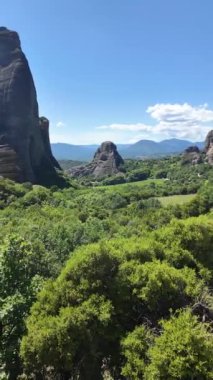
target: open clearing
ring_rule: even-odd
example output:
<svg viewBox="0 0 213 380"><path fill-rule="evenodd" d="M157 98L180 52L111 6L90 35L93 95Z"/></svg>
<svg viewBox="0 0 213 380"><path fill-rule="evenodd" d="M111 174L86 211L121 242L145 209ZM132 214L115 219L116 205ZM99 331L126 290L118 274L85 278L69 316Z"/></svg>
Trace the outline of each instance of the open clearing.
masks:
<svg viewBox="0 0 213 380"><path fill-rule="evenodd" d="M149 179L141 181L124 183L122 184L108 185L93 187L96 189L102 189L112 191L121 189L130 188L135 187L133 188L139 187L141 187L140 188L151 184L152 183L155 185L163 184L165 180L163 179Z"/></svg>
<svg viewBox="0 0 213 380"><path fill-rule="evenodd" d="M182 204L190 201L197 195L195 194L189 194L185 195L177 195L161 197L158 198L160 202L161 202L163 206L179 204Z"/></svg>

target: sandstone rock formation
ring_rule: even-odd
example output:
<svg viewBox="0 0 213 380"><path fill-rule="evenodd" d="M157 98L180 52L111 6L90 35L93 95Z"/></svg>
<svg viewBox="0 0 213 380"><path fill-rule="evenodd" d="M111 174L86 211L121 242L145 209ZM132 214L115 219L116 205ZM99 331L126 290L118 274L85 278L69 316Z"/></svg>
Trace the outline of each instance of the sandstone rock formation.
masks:
<svg viewBox="0 0 213 380"><path fill-rule="evenodd" d="M204 150L206 155L206 161L211 165L213 165L213 130L211 130L207 135L205 142L205 146Z"/></svg>
<svg viewBox="0 0 213 380"><path fill-rule="evenodd" d="M50 177L53 183L57 175L55 167L60 167L52 155L49 140L48 128L49 124L46 118L41 118L39 121L37 98L34 83L27 59L22 51L18 34L2 26L0 29L0 176L6 177L18 181L30 181L34 183L41 183L47 181Z"/></svg>
<svg viewBox="0 0 213 380"><path fill-rule="evenodd" d="M120 169L124 162L122 158L118 152L115 144L109 141L103 142L96 152L94 158L92 162L85 166L76 167L69 170L69 175L76 177L91 176L98 179L113 175L120 173Z"/></svg>
<svg viewBox="0 0 213 380"><path fill-rule="evenodd" d="M185 164L189 164L187 163L193 164L197 164L201 162L202 160L201 152L197 146L191 146L186 149L185 150L182 156L182 163Z"/></svg>
<svg viewBox="0 0 213 380"><path fill-rule="evenodd" d="M95 154L93 161L93 163L95 167L93 171L93 175L97 178L98 177L102 177L115 174L119 172L119 169L124 162L122 158L118 152L115 144L111 142L107 141L108 142L103 142L100 147Z"/></svg>

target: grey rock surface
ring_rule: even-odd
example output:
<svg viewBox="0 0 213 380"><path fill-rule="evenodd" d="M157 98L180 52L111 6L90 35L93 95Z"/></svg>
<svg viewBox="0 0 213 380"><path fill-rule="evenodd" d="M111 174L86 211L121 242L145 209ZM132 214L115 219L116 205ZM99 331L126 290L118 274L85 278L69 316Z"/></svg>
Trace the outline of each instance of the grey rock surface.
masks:
<svg viewBox="0 0 213 380"><path fill-rule="evenodd" d="M0 31L0 175L23 182L28 181L35 183L42 183L45 178L57 176L55 169L57 163L52 156L49 141L49 136L44 136L42 123L39 119L37 97L34 83L27 59L22 51L19 37L17 33L1 26Z"/></svg>
<svg viewBox="0 0 213 380"><path fill-rule="evenodd" d="M90 163L85 166L76 167L69 170L69 175L76 177L91 176L95 178L102 178L120 173L120 169L124 162L122 158L118 152L115 144L109 141L107 141L102 143L100 147L97 150L91 163Z"/></svg>
<svg viewBox="0 0 213 380"><path fill-rule="evenodd" d="M196 146L191 146L186 149L185 150L182 156L182 163L187 164L192 164L197 165L195 164L201 163L202 159L202 156L200 151L198 147Z"/></svg>
<svg viewBox="0 0 213 380"><path fill-rule="evenodd" d="M124 162L122 158L118 152L115 144L109 141L105 142L103 142L96 152L93 161L94 166L93 175L97 178L115 174L119 172L119 168Z"/></svg>
<svg viewBox="0 0 213 380"><path fill-rule="evenodd" d="M207 135L205 142L205 150L204 148L206 155L206 161L211 165L213 165L213 130L211 130Z"/></svg>

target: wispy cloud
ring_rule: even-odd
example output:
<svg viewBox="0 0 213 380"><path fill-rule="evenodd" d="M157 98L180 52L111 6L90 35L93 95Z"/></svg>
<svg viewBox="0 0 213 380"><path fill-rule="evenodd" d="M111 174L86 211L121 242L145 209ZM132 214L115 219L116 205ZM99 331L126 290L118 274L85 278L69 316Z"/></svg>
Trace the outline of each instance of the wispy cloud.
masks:
<svg viewBox="0 0 213 380"><path fill-rule="evenodd" d="M140 123L135 123L137 124L114 124L99 126L96 128L101 130L101 129L105 130L109 129L114 130L127 131L131 131L135 132L140 131L150 131L152 127L151 126Z"/></svg>
<svg viewBox="0 0 213 380"><path fill-rule="evenodd" d="M160 122L175 123L180 123L187 122L196 123L200 122L202 123L209 122L213 121L213 110L208 109L208 104L201 105L197 107L194 107L187 103L181 104L175 103L177 104L173 104L167 103L168 104L161 103L163 104L157 104L153 106L148 107L146 112L151 115L152 118Z"/></svg>
<svg viewBox="0 0 213 380"><path fill-rule="evenodd" d="M207 104L197 106L193 106L187 103L182 104L178 103L173 104L169 103L160 103L148 107L146 111L147 114L150 118L150 122L145 123L141 122L135 123L120 123L104 124L87 130L79 128L68 128L68 125L61 121L53 124L58 127L54 129L54 131L50 136L52 142L63 142L75 144L99 144L106 140L110 140L116 143L133 143L143 139L148 139L158 141L171 138L187 139L193 141L202 141L205 137L210 129L213 129L213 109L210 109Z"/></svg>
<svg viewBox="0 0 213 380"><path fill-rule="evenodd" d="M60 122L57 122L56 127L61 128L65 127L65 123L62 122L62 121L58 121Z"/></svg>
<svg viewBox="0 0 213 380"><path fill-rule="evenodd" d="M123 132L132 132L131 136L129 136L129 143L140 139L147 138L158 140L166 138L175 138L197 140L203 139L209 130L213 125L213 110L208 108L208 104L197 106L193 106L187 103L179 104L162 103L148 107L146 111L152 118L152 124L137 123L135 124L114 124L98 126L97 129L102 130L111 130ZM141 132L136 134L133 135L134 132Z"/></svg>

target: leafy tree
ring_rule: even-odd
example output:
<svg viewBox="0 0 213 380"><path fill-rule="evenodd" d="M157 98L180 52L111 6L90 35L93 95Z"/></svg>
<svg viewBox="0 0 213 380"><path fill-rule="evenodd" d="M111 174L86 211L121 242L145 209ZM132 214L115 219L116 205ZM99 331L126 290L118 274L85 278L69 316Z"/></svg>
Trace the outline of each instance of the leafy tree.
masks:
<svg viewBox="0 0 213 380"><path fill-rule="evenodd" d="M143 310L143 314L149 317L149 319L153 322L163 316L168 315L170 309L176 309L187 305L190 301L201 293L204 286L203 282L198 280L193 269L185 268L179 270L172 267L165 262L154 261L141 264L132 260L133 261L125 262L120 266L120 275L119 279L121 283L129 284L132 295L135 299L133 304L137 305L139 300L140 309Z"/></svg>
<svg viewBox="0 0 213 380"><path fill-rule="evenodd" d="M125 362L122 368L122 375L124 375L127 380L136 380L144 378L144 373L148 360L147 356L147 352L154 339L154 337L150 329L144 326L137 326L134 331L130 333L123 339L121 343L122 349L122 353L125 358Z"/></svg>
<svg viewBox="0 0 213 380"><path fill-rule="evenodd" d="M83 247L75 252L68 262L61 274L55 281L48 284L40 293L37 301L32 308L27 324L28 333L22 341L21 353L27 373L45 373L50 366L55 374L63 374L63 368L71 377L78 375L80 379L85 379L85 370L87 379L101 379L102 367L105 359L107 359L107 369L117 378L121 370L122 356L120 348L120 342L126 333L133 330L137 324L148 320L151 325L156 326L160 316L168 315L171 308L175 309L186 305L194 300L199 295L203 288L203 282L197 278L194 270L187 268L177 269L164 262L152 260L156 255L162 254L162 247L154 242L144 242L137 239L117 239L109 242L104 241L98 244Z"/></svg>
<svg viewBox="0 0 213 380"><path fill-rule="evenodd" d="M146 180L149 176L150 175L150 171L147 169L138 169L131 171L131 175L130 173L127 179L130 182Z"/></svg>
<svg viewBox="0 0 213 380"><path fill-rule="evenodd" d="M15 236L12 236L1 249L0 254L0 325L1 329L0 352L0 365L9 375L9 379L16 379L20 369L19 349L20 339L24 333L25 330L24 319L27 315L32 303L35 299L35 295L41 286L42 282L34 257L31 245L25 241Z"/></svg>
<svg viewBox="0 0 213 380"><path fill-rule="evenodd" d="M101 297L94 295L77 307L67 306L61 308L59 315L46 316L43 314L38 323L38 314L36 317L36 304L34 309L35 313L28 321L28 328L30 328L30 336L23 339L21 354L24 358L24 362L26 367L30 372L47 374L49 366L54 374L64 376L71 376L76 379L79 376L83 379L93 380L100 379L103 352L101 352L102 341L105 339L106 329L109 323L112 310L110 302ZM36 325L36 329L32 327ZM104 344L102 350L104 349Z"/></svg>
<svg viewBox="0 0 213 380"><path fill-rule="evenodd" d="M209 268L213 268L213 258L212 254L213 238L213 221L203 216L199 218L190 218L184 221L179 221L175 220L169 225L164 228L157 231L155 235L157 239L165 244L165 246L176 249L177 245L178 246L191 252L195 259Z"/></svg>
<svg viewBox="0 0 213 380"><path fill-rule="evenodd" d="M63 374L67 372L73 376L78 375L83 379L99 379L103 358L107 358L112 350L113 341L116 343L117 336L112 329L113 305L111 299L113 295L113 279L118 261L115 257L108 255L104 252L99 254L95 245L80 254L75 254L55 283L50 283L41 293L38 302L32 307L32 314L27 323L29 334L23 339L21 353L25 366L29 372L44 372L51 366L56 373Z"/></svg>
<svg viewBox="0 0 213 380"><path fill-rule="evenodd" d="M27 378L31 377L31 370L36 376L53 378L60 373L65 377L100 378L109 373L114 379L122 378L121 368L130 368L125 376L130 376L131 367L136 376L142 377L143 367L148 365L149 328L160 336L159 318L168 318L172 309L191 307L197 299L202 300L203 307L207 306L203 293L208 295L212 286L212 268L213 222L211 209L213 205L212 167L203 164L182 166L178 156L157 160L129 161L125 163L125 171L119 181L125 181L134 174L147 172L151 180L112 186L91 186L91 178L86 179L86 187L74 181L71 187L62 190L53 185L50 189L29 184L20 184L0 179L0 302L1 342L0 367L6 370L5 378L16 379L21 369L19 352L20 341L27 332L22 344L22 356L28 370ZM159 196L183 193L183 187L185 193L199 192L190 203L163 207L158 201ZM30 313L30 308L42 286L44 287ZM167 172L167 181L155 178ZM67 260L65 267L58 278L58 274ZM137 373L140 354L142 361ZM53 279L45 287L46 279ZM109 183L116 178L106 178ZM29 328L26 333L25 319ZM88 244L102 240L97 244Z"/></svg>
<svg viewBox="0 0 213 380"><path fill-rule="evenodd" d="M178 379L185 380L208 380L213 379L213 336L208 325L199 322L196 316L192 315L190 309L183 311L177 316L173 316L170 320L161 322L161 324L163 331L161 335L155 339L154 345L149 349L148 354L150 362L146 369L144 378L147 380L160 380L169 379L174 380Z"/></svg>

